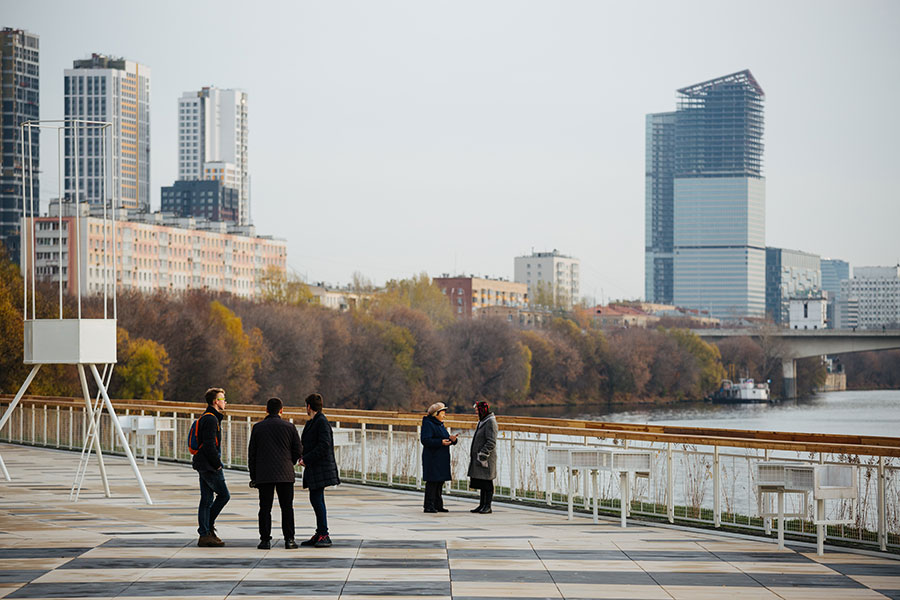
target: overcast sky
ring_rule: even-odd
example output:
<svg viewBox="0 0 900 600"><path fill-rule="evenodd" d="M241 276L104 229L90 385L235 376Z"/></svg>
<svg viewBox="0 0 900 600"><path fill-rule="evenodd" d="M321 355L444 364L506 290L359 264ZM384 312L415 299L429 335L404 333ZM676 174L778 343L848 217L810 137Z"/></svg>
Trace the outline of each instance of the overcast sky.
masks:
<svg viewBox="0 0 900 600"><path fill-rule="evenodd" d="M160 188L176 179L177 97L207 84L249 92L251 209L258 232L288 239L288 265L311 282L347 283L357 269L377 282L425 271L434 277L449 271L513 278L513 256L555 248L582 259L582 294L598 299L637 298L643 295L644 223L644 121L646 113L675 110L676 88L749 68L766 91L767 244L848 260L854 266L900 263L900 1L725 2L467 1L252 2L0 0L0 25L21 28L40 35L41 119L62 118L63 70L94 52L122 56L151 67L151 207L158 211ZM55 150L47 139L42 147L42 200L56 194Z"/></svg>

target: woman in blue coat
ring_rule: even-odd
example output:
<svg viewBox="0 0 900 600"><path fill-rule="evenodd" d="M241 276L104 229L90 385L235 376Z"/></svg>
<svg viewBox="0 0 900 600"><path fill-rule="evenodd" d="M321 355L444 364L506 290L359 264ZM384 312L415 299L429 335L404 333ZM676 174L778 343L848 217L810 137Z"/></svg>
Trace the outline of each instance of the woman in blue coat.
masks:
<svg viewBox="0 0 900 600"><path fill-rule="evenodd" d="M449 446L457 444L457 435L450 435L443 423L445 418L446 407L443 403L439 402L430 406L422 422L421 431L421 442L423 446L422 460L423 464L423 479L426 483L425 489L424 508L424 513L450 512L443 507L442 494L443 483L451 479L450 464L450 453Z"/></svg>

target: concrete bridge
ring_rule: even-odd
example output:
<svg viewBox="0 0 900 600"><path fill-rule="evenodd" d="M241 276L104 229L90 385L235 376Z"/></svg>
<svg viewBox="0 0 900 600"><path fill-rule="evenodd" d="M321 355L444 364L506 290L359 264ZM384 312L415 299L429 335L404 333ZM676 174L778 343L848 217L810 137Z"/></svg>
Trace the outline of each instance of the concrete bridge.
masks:
<svg viewBox="0 0 900 600"><path fill-rule="evenodd" d="M769 328L767 329L697 329L692 331L707 342L716 342L728 337L747 337L777 343L781 348L784 383L784 397L789 398L796 398L796 359L832 354L838 354L884 350L900 348L900 330L805 330Z"/></svg>

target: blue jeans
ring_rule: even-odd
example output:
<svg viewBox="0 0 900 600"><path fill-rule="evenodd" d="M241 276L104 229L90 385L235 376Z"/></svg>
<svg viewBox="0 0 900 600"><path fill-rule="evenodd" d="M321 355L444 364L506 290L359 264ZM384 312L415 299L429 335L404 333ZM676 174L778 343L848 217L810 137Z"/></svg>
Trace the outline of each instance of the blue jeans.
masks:
<svg viewBox="0 0 900 600"><path fill-rule="evenodd" d="M200 493L200 501L198 509L198 532L201 536L211 534L217 517L225 505L230 499L230 494L226 485L223 470L213 471L199 471Z"/></svg>
<svg viewBox="0 0 900 600"><path fill-rule="evenodd" d="M309 489L309 495L310 503L316 515L316 534L327 535L328 533L326 511L326 507L324 498L325 488L318 488L316 489Z"/></svg>

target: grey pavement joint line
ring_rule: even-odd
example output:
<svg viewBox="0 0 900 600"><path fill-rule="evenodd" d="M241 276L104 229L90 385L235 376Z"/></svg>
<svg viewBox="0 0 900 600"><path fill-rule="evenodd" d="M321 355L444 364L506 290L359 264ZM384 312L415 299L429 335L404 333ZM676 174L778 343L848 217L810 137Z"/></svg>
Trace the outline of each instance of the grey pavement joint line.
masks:
<svg viewBox="0 0 900 600"><path fill-rule="evenodd" d="M663 586L653 577L652 573L648 572L643 566L641 566L640 562L632 558L628 553L628 551L619 546L617 543L613 542L613 545L621 552L630 560L641 569L641 571L653 581L654 581L659 588L673 600L675 600L675 596L674 596Z"/></svg>
<svg viewBox="0 0 900 600"><path fill-rule="evenodd" d="M554 585L557 590L560 598L566 598L559 586L554 577L552 571L548 567L540 555L534 547L534 542L531 540L528 541L529 545L531 549L534 553L536 557L541 563L545 571L549 576L551 581ZM451 589L452 592L452 586Z"/></svg>
<svg viewBox="0 0 900 600"><path fill-rule="evenodd" d="M354 567L364 544L363 545L364 540L360 540L360 543L356 545L356 551L349 569L348 570L344 581L341 586L339 594L339 598L344 595L344 590L348 583Z"/></svg>

